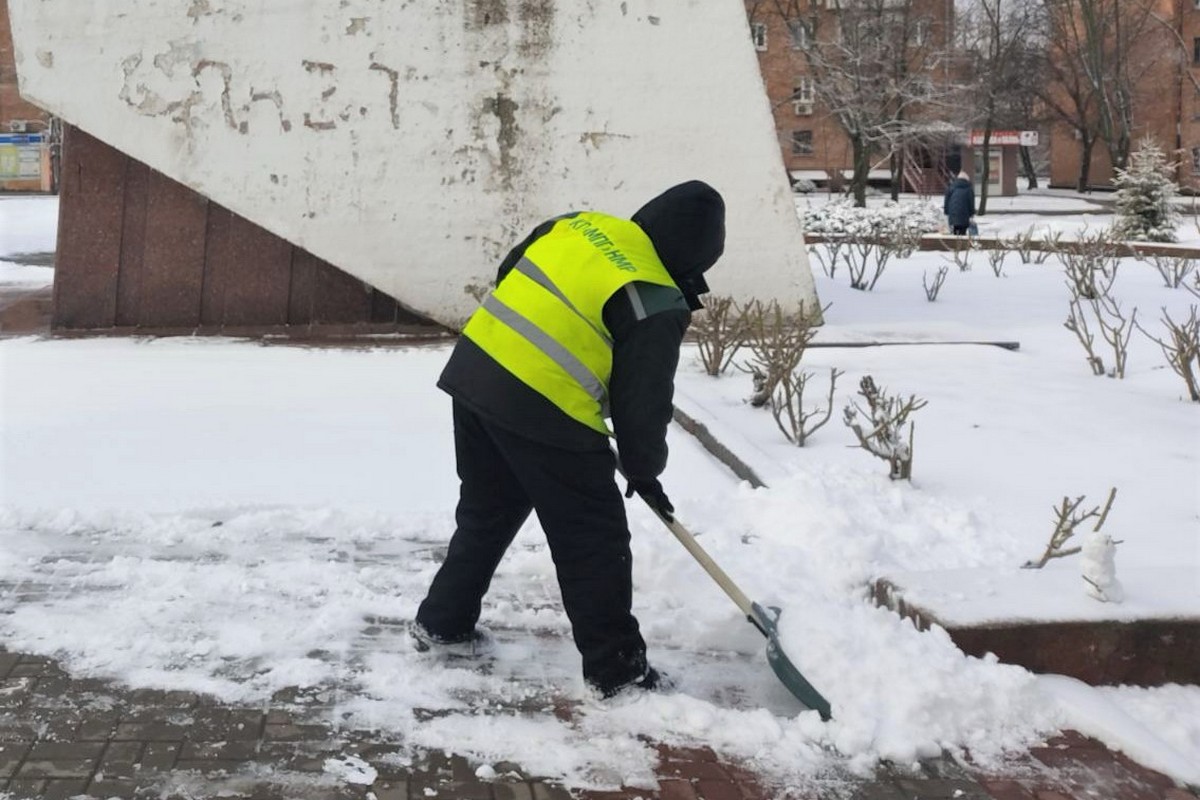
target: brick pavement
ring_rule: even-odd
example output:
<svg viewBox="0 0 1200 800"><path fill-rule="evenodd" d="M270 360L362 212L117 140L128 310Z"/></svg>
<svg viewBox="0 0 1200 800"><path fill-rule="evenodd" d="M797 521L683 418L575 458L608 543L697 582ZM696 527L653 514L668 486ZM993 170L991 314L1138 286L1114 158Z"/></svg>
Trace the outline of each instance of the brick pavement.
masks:
<svg viewBox="0 0 1200 800"><path fill-rule="evenodd" d="M185 800L222 797L237 800L336 800L354 798L386 800L568 800L570 793L511 764L494 765L499 778L484 781L464 757L428 751L414 762L396 758L400 746L373 733L335 729L330 712L297 693L282 693L267 707L233 707L192 692L128 690L103 681L69 676L51 659L0 651L0 797L63 800L69 798ZM947 758L924 761L917 773L883 764L870 781L841 774L818 776L804 787L767 787L745 766L723 762L709 749L659 746L659 791L640 789L582 793L581 800L784 800L1168 800L1194 800L1198 796L1174 786L1171 781L1078 734L1067 733L1013 761L999 774L983 773ZM354 756L375 770L375 780L367 785L348 783L326 769L327 760Z"/></svg>

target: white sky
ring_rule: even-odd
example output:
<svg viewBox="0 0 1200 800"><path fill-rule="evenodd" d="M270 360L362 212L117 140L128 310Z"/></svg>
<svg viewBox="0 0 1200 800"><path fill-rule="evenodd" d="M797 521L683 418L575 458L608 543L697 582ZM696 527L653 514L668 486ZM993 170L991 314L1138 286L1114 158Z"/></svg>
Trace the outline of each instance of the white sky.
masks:
<svg viewBox="0 0 1200 800"><path fill-rule="evenodd" d="M772 779L796 785L833 766L867 770L881 757L903 764L950 747L985 763L1062 727L1078 727L1180 778L1200 782L1200 688L1096 689L961 655L939 629L924 633L863 601L862 586L879 575L912 584L937 611L968 620L1200 614L1200 415L1154 345L1134 334L1126 380L1092 377L1074 335L1063 329L1067 295L1058 263L1022 266L1012 254L998 278L980 253L968 273L952 268L937 303L927 302L920 278L948 262L929 252L892 265L870 294L815 272L822 302L832 304L817 342L1017 339L1020 350L948 345L811 349L812 405L824 397L829 367L841 369L834 417L803 450L786 444L767 411L748 407L749 376L704 377L689 349L681 367L676 400L764 476L769 491L740 484L679 429L671 432L672 460L663 481L683 521L752 599L784 608L780 631L789 655L834 705L833 723L801 711L764 662L762 639L653 517L632 503L636 607L655 663L678 678L678 692L602 704L586 696L541 531L529 524L502 564L483 614L500 644L488 671L416 655L393 622L412 617L452 528L456 489L447 398L433 387L448 347L369 351L272 347L214 339L0 341L0 587L0 629L0 645L54 656L82 674L149 686L206 690L234 702L261 702L283 686L321 689L344 724L382 727L406 747L442 747L489 765L506 759L574 786L650 785L656 754L639 736L677 743L707 743L725 757L745 760ZM1035 574L1016 567L1041 552L1052 526L1051 509L1065 494L1099 504L1113 485L1119 493L1105 530L1122 541L1115 562L1128 602L1111 608L1085 597L1077 559L1061 559ZM894 392L929 400L916 419L914 481L891 483L884 463L857 449L839 414L866 373ZM0 254L53 248L53 199L0 199ZM1153 330L1164 306L1177 318L1196 299L1166 287L1151 267L1127 261L1114 291ZM1012 234L1018 224L1097 225L1103 218L998 216L981 221ZM48 282L51 271L0 263L0 284ZM435 720L417 720L421 708L449 710ZM728 279L717 266L710 281L717 293ZM546 709L568 708L566 721Z"/></svg>

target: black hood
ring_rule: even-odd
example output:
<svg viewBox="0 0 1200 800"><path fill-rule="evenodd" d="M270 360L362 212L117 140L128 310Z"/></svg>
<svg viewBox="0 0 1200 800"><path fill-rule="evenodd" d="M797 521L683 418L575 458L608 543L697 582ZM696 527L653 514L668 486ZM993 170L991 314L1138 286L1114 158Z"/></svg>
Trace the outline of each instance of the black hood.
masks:
<svg viewBox="0 0 1200 800"><path fill-rule="evenodd" d="M720 194L705 182L694 180L672 187L648 202L633 215L632 219L650 238L660 259L684 294L692 310L703 308L698 296L710 291L702 274L715 264L723 252L725 240L725 204Z"/></svg>

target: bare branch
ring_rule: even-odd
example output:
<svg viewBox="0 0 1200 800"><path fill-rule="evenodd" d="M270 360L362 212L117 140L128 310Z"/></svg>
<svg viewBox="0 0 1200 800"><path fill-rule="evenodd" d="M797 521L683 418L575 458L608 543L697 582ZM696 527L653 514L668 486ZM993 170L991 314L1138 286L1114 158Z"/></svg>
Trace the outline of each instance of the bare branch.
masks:
<svg viewBox="0 0 1200 800"><path fill-rule="evenodd" d="M812 374L807 372L793 373L781 380L772 399L772 412L777 425L789 441L802 447L815 432L826 424L831 417L837 379L844 373L832 367L830 373L830 385L826 405L809 411L804 411L803 400L803 393ZM809 424L813 418L818 418L816 422ZM786 416L787 424L783 424Z"/></svg>
<svg viewBox="0 0 1200 800"><path fill-rule="evenodd" d="M1159 345L1170 366L1185 382L1190 399L1195 402L1200 402L1200 310L1192 304L1189 317L1181 323L1175 323L1164 307L1162 321L1167 329L1169 337L1168 341L1152 335L1135 322L1136 327L1149 339Z"/></svg>
<svg viewBox="0 0 1200 800"><path fill-rule="evenodd" d="M1045 566L1051 559L1069 556L1080 552L1081 547L1064 548L1065 543L1073 536L1077 527L1089 519L1097 519L1092 532L1098 532L1103 525L1114 502L1117 490L1113 486L1101 513L1100 507L1095 507L1084 513L1079 513L1078 509L1086 497L1082 495L1072 500L1068 497L1064 496L1060 504L1054 509L1055 525L1044 553L1038 560L1025 562L1023 568L1039 569Z"/></svg>
<svg viewBox="0 0 1200 800"><path fill-rule="evenodd" d="M695 333L702 363L707 374L715 377L725 371L740 348L744 345L748 328L747 316L744 308L739 308L731 297L713 297L706 301L706 309L694 315L691 328Z"/></svg>

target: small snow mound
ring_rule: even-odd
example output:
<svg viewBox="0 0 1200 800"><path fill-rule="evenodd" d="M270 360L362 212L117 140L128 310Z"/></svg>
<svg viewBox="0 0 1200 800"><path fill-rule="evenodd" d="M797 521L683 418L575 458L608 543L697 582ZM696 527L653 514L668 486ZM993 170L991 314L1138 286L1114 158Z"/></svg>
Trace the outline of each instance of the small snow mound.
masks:
<svg viewBox="0 0 1200 800"><path fill-rule="evenodd" d="M360 785L370 785L374 783L378 774L376 770L357 756L348 755L326 759L324 765L324 772L334 776L346 783Z"/></svg>

